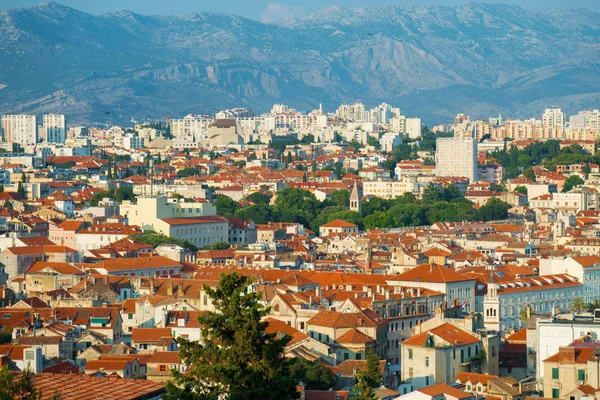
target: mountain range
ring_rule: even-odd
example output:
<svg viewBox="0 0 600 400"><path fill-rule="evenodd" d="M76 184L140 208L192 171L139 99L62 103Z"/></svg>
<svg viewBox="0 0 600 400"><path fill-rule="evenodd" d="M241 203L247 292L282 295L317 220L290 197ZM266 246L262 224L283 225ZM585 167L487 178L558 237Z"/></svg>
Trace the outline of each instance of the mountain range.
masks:
<svg viewBox="0 0 600 400"><path fill-rule="evenodd" d="M600 101L600 14L583 9L555 9L543 12L529 11L514 5L473 3L452 7L433 6L411 7L390 6L354 8L326 7L302 19L263 23L233 15L206 13L171 16L147 16L125 11L95 16L51 2L31 7L0 11L0 113L66 113L72 122L116 123L136 120L180 117L189 113L206 114L233 107L248 107L257 112L268 111L273 103L283 103L300 110L312 110L322 103L325 110L332 111L341 103L360 101L371 107L386 101L410 116L421 116L426 123L448 122L459 111L481 119L499 113L513 117L539 117L544 107L558 106L571 113L581 109L598 108Z"/></svg>

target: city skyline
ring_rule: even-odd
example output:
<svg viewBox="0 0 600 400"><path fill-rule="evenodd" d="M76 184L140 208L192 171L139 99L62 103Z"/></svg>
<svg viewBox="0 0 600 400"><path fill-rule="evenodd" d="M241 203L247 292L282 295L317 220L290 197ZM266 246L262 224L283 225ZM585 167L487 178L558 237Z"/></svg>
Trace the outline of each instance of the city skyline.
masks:
<svg viewBox="0 0 600 400"><path fill-rule="evenodd" d="M369 6L388 6L392 5L405 7L422 6L454 6L472 2L464 0L402 0L398 1L382 0L367 1L363 0L341 0L325 3L315 0L272 1L264 0L249 2L237 0L227 0L219 2L197 2L190 0L175 0L168 3L160 0L145 1L141 0L110 0L102 2L89 2L83 3L76 0L62 0L57 3L85 12L98 15L112 12L125 10L145 15L173 15L195 13L210 12L239 15L245 18L267 22L284 20L288 18L296 18L301 19L320 9L329 6L337 6L353 8ZM476 3L503 4L516 5L527 10L542 11L555 8L567 8L571 9L584 8L597 13L600 12L600 2L595 3L589 0L528 0L524 1L514 0L481 0ZM43 3L37 0L6 0L0 5L0 9L6 9L34 6Z"/></svg>

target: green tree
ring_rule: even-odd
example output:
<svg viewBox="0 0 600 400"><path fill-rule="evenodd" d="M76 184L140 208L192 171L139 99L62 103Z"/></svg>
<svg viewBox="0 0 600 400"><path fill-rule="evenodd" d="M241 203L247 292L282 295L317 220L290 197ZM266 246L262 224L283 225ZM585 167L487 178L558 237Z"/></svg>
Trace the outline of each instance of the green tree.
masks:
<svg viewBox="0 0 600 400"><path fill-rule="evenodd" d="M286 159L286 163L288 164L292 163L293 159L292 160L292 155L290 151L288 151Z"/></svg>
<svg viewBox="0 0 600 400"><path fill-rule="evenodd" d="M520 319L524 322L526 322L528 318L528 314L530 314L531 310L531 306L527 305L521 309L519 313L519 315Z"/></svg>
<svg viewBox="0 0 600 400"><path fill-rule="evenodd" d="M17 191L18 196L21 198L25 198L26 196L25 188L24 187L23 182L20 181L18 184Z"/></svg>
<svg viewBox="0 0 600 400"><path fill-rule="evenodd" d="M364 377L367 382L371 387L376 388L381 385L382 376L380 368L380 359L372 348L367 352L367 371L364 372Z"/></svg>
<svg viewBox="0 0 600 400"><path fill-rule="evenodd" d="M392 218L385 212L380 211L376 211L369 215L364 218L363 223L365 229L382 228L390 228L394 227L394 222Z"/></svg>
<svg viewBox="0 0 600 400"><path fill-rule="evenodd" d="M20 181L21 183L25 183L27 182L27 178L24 172L23 172L21 176Z"/></svg>
<svg viewBox="0 0 600 400"><path fill-rule="evenodd" d="M342 190L337 190L332 192L330 196L330 199L333 204L337 206L344 207L349 207L350 192L346 189L340 189Z"/></svg>
<svg viewBox="0 0 600 400"><path fill-rule="evenodd" d="M0 193L3 193L5 190L4 184L0 184Z"/></svg>
<svg viewBox="0 0 600 400"><path fill-rule="evenodd" d="M434 203L441 200L441 196L440 192L436 186L434 184L430 183L425 187L423 191L422 198L423 202L428 203Z"/></svg>
<svg viewBox="0 0 600 400"><path fill-rule="evenodd" d="M585 308L585 304L582 298L580 297L576 297L578 298L573 299L572 306L571 308L575 311L578 312L582 312Z"/></svg>
<svg viewBox="0 0 600 400"><path fill-rule="evenodd" d="M225 242L217 242L219 243L211 244L207 245L203 247L203 250L224 250L230 248L230 247L229 243Z"/></svg>
<svg viewBox="0 0 600 400"><path fill-rule="evenodd" d="M316 198L314 194L306 190L300 189L286 188L278 193L275 203L275 211L279 213L280 221L285 222L298 222L309 226L309 222L317 216L320 208L320 203Z"/></svg>
<svg viewBox="0 0 600 400"><path fill-rule="evenodd" d="M508 210L512 207L499 199L495 197L491 197L484 206L480 207L477 213L478 219L481 221L489 221L502 220L508 218Z"/></svg>
<svg viewBox="0 0 600 400"><path fill-rule="evenodd" d="M198 251L197 247L191 242L192 241L173 238L157 232L149 230L147 230L140 234L131 236L132 238L141 242L155 246L158 246L162 244L175 244L183 248L185 248L191 251Z"/></svg>
<svg viewBox="0 0 600 400"><path fill-rule="evenodd" d="M116 201L120 202L125 201L133 201L137 198L133 191L133 187L129 186L123 186L111 192L111 196L110 197Z"/></svg>
<svg viewBox="0 0 600 400"><path fill-rule="evenodd" d="M579 185L584 184L584 182L582 178L577 175L570 175L565 181L562 191L564 193L566 193L573 189L574 187Z"/></svg>
<svg viewBox="0 0 600 400"><path fill-rule="evenodd" d="M269 204L272 197L272 195L270 192L264 193L256 192L247 196L246 199L256 204L264 204L268 205Z"/></svg>
<svg viewBox="0 0 600 400"><path fill-rule="evenodd" d="M4 204L3 207L9 209L13 209L13 206L11 201L7 199Z"/></svg>
<svg viewBox="0 0 600 400"><path fill-rule="evenodd" d="M315 143L315 138L313 134L307 134L309 135L304 135L300 141L300 143L305 144L311 144Z"/></svg>
<svg viewBox="0 0 600 400"><path fill-rule="evenodd" d="M450 184L444 188L442 198L443 196L443 200L448 201L452 201L457 200L464 199L464 197L456 185L452 184Z"/></svg>
<svg viewBox="0 0 600 400"><path fill-rule="evenodd" d="M214 202L215 207L216 205L218 215L225 217L230 217L234 215L239 206L237 202L227 196L222 195L218 195Z"/></svg>
<svg viewBox="0 0 600 400"><path fill-rule="evenodd" d="M102 199L110 197L110 193L108 192L100 192L93 194L89 201L89 205L93 207L98 206L99 202L103 200Z"/></svg>
<svg viewBox="0 0 600 400"><path fill-rule="evenodd" d="M523 171L523 176L529 180L533 182L537 181L536 180L536 176L534 172L533 168L529 167Z"/></svg>
<svg viewBox="0 0 600 400"><path fill-rule="evenodd" d="M108 180L112 180L113 178L112 169L111 160L109 159L107 171L107 178Z"/></svg>
<svg viewBox="0 0 600 400"><path fill-rule="evenodd" d="M264 333L268 323L262 320L270 312L260 304L262 294L247 291L251 282L249 278L236 272L231 274L222 275L217 288L203 287L215 308L216 312L208 311L198 318L204 345L200 343L181 339L179 352L181 359L190 367L186 373L173 372L174 381L167 384L167 394L164 399L218 399L225 398L229 400L256 399L294 399L299 397L296 388L297 381L291 375L289 369L289 360L281 355L290 338L286 336L281 338L276 334Z"/></svg>
<svg viewBox="0 0 600 400"><path fill-rule="evenodd" d="M513 190L516 192L525 195L527 195L528 192L527 187L520 185Z"/></svg>
<svg viewBox="0 0 600 400"><path fill-rule="evenodd" d="M356 378L356 383L353 389L352 394L350 398L352 400L377 400L374 389L370 386L365 376L361 371L357 371Z"/></svg>
<svg viewBox="0 0 600 400"><path fill-rule="evenodd" d="M42 398L42 391L36 387L35 380L35 373L28 369L23 370L21 374L15 376L5 364L0 371L0 400L12 400L16 399L23 400L38 400ZM60 400L60 393L56 392L50 399L55 400Z"/></svg>
<svg viewBox="0 0 600 400"><path fill-rule="evenodd" d="M367 140L367 144L376 148L377 149L381 148L380 147L380 141L378 137L373 136L369 136Z"/></svg>
<svg viewBox="0 0 600 400"><path fill-rule="evenodd" d="M269 222L275 220L273 211L270 206L263 204L258 204L239 209L235 211L235 216L244 220L251 220L258 224L265 224Z"/></svg>
<svg viewBox="0 0 600 400"><path fill-rule="evenodd" d="M306 390L324 390L335 389L338 381L332 371L320 362L316 361L309 362L304 358L300 357L296 357L290 360L290 373L292 377L304 385Z"/></svg>

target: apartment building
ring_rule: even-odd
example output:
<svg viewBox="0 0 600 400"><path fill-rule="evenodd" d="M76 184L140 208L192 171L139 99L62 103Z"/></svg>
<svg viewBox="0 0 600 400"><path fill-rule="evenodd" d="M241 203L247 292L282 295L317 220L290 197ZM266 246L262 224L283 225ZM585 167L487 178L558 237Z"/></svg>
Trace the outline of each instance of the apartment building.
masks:
<svg viewBox="0 0 600 400"><path fill-rule="evenodd" d="M16 143L23 146L36 144L38 140L37 119L35 115L25 115L22 114L18 115L2 115L1 122L3 141L7 143Z"/></svg>
<svg viewBox="0 0 600 400"><path fill-rule="evenodd" d="M46 142L51 143L65 143L67 137L66 116L61 114L48 114L43 116L43 122L41 135L41 139Z"/></svg>
<svg viewBox="0 0 600 400"><path fill-rule="evenodd" d="M436 142L436 176L453 177L467 177L471 183L475 182L479 179L478 175L477 140L470 138L459 139L455 138L439 138Z"/></svg>

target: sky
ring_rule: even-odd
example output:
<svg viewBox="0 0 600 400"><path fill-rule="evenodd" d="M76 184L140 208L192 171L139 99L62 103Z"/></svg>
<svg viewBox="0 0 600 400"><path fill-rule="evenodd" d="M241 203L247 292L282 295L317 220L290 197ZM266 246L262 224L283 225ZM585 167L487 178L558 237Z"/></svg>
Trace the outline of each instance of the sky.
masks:
<svg viewBox="0 0 600 400"><path fill-rule="evenodd" d="M291 17L301 18L327 5L336 5L350 7L357 7L371 5L397 5L404 6L427 5L454 5L466 3L465 0L300 0L280 0L276 1L264 0L99 0L57 0L57 2L92 14L100 14L120 10L129 10L140 14L151 15L159 14L166 15L203 12L212 12L234 14L256 20L269 21L285 19ZM515 4L527 9L542 10L558 7L575 8L585 8L600 13L600 0L475 0L483 2ZM29 6L39 4L40 0L0 0L0 9Z"/></svg>

